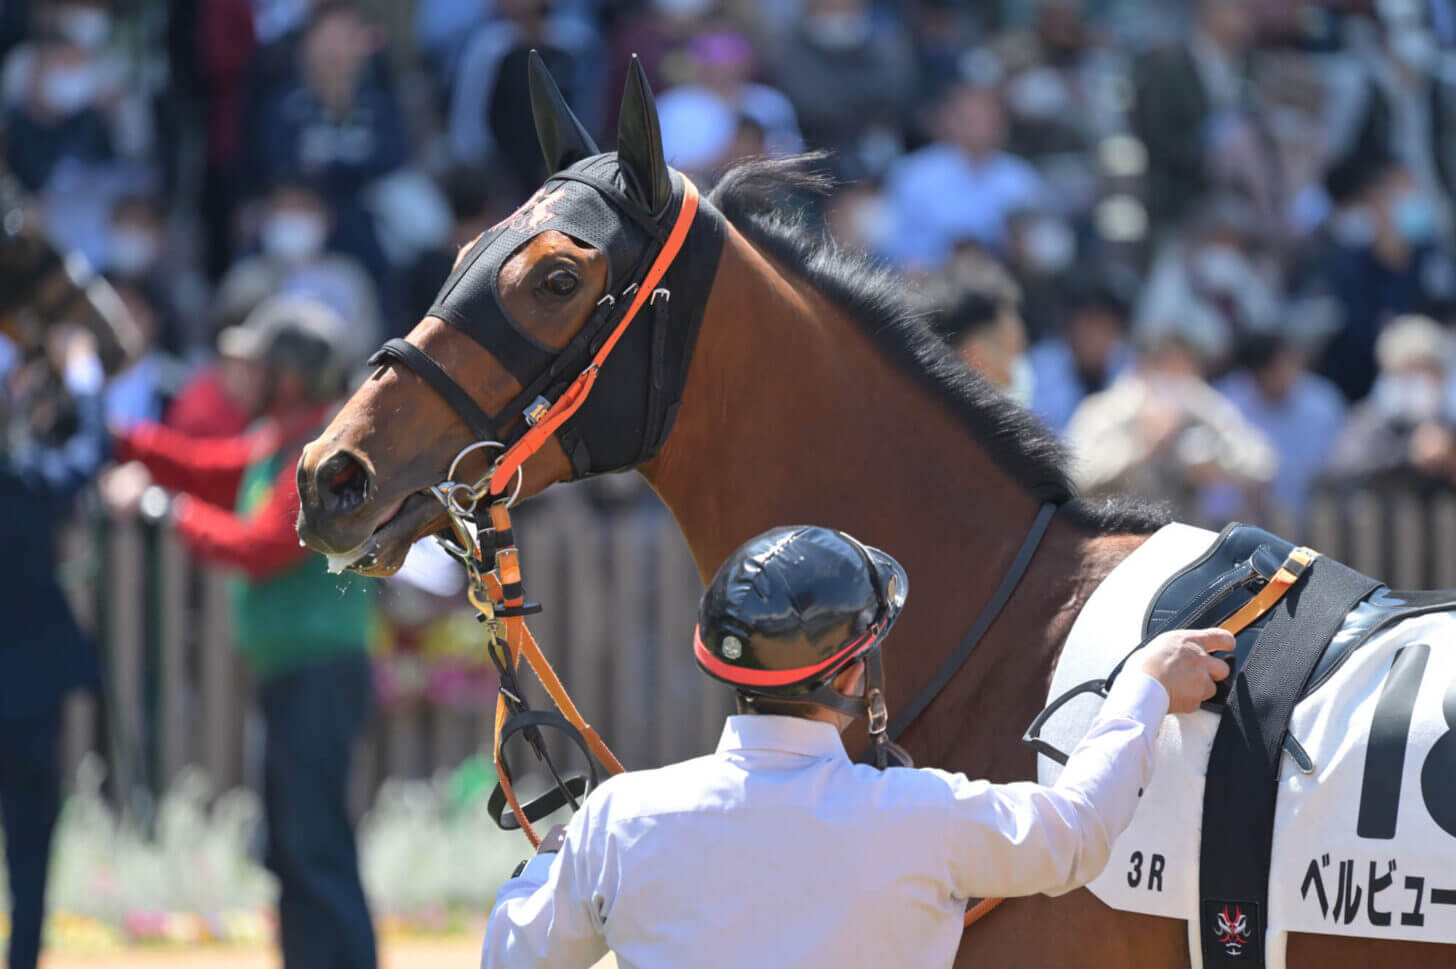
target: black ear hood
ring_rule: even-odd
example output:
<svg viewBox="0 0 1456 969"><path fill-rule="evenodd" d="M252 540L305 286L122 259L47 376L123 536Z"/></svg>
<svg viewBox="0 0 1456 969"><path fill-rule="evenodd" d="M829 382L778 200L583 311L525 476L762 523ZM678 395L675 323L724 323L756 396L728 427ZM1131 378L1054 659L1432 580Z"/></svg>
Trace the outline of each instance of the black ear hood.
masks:
<svg viewBox="0 0 1456 969"><path fill-rule="evenodd" d="M634 53L629 69L620 107L617 137L617 153L628 196L636 201L651 215L659 217L672 195L673 188L664 154L658 114L648 80L639 60Z"/></svg>
<svg viewBox="0 0 1456 969"><path fill-rule="evenodd" d="M666 441L680 408L699 329L714 282L727 228L722 215L704 199L699 202L696 216L681 252L660 283L654 301L643 308L602 368L594 392L566 427L578 433L574 442L570 433L559 436L563 447L574 443L580 452L567 451L578 477L634 469L651 459ZM682 174L672 172L673 193L666 207L664 224L669 226L682 200Z"/></svg>
<svg viewBox="0 0 1456 969"><path fill-rule="evenodd" d="M553 174L581 160L599 154L599 150L590 135L572 111L539 54L533 49L528 58L528 79L533 119L548 171Z"/></svg>
<svg viewBox="0 0 1456 969"><path fill-rule="evenodd" d="M655 258L680 209L684 195L683 175L663 169L671 191L659 217L651 218L631 195L629 174L617 153L606 153L584 159L553 175L520 209L482 236L447 279L429 313L462 330L487 349L530 392L525 405L538 395L553 401L587 364L628 305ZM578 477L636 468L658 451L675 420L699 326L716 271L725 231L722 217L703 199L681 250L658 286L660 291L630 324L602 368L589 398L556 434ZM500 267L519 249L540 234L554 229L606 254L608 266L606 296L576 338L560 352L537 341L506 314L498 286ZM501 428L516 417L521 408L509 406L492 420Z"/></svg>

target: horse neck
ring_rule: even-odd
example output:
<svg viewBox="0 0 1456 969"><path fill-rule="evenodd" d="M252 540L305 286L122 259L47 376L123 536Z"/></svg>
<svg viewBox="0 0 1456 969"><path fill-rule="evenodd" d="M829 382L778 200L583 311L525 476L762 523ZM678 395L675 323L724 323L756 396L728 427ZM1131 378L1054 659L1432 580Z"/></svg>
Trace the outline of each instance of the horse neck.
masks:
<svg viewBox="0 0 1456 969"><path fill-rule="evenodd" d="M677 423L665 448L643 472L675 515L705 582L737 545L763 530L783 524L817 524L840 528L898 558L911 577L908 604L884 650L891 712L906 705L960 640L1014 558L1037 510L1037 501L995 464L958 418L886 358L847 314L730 228L708 304ZM1000 621L953 688L905 737L915 755L943 766L960 765L956 752L984 746L967 740L982 732L948 720L943 712L975 707L978 719L1001 710L1013 720L1044 699L1047 675L1066 630L1056 623L1034 622L1008 634ZM1073 616L1095 583L1086 581L1106 554L1073 529L1054 524L1037 559L1035 594L1019 593L1006 617L1027 607L1055 616ZM977 678L977 667L1000 668L1001 683L993 691ZM963 765L986 774L1001 757ZM1046 568L1052 552L1059 565Z"/></svg>

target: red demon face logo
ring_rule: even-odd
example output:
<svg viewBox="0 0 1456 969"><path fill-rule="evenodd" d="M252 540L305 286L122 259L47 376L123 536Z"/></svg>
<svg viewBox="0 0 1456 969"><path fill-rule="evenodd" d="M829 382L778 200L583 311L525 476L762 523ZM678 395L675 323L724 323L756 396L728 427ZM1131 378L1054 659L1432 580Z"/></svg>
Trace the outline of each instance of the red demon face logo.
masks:
<svg viewBox="0 0 1456 969"><path fill-rule="evenodd" d="M540 190L518 209L513 214L509 221L510 228L516 232L533 230L557 215L551 207L565 195L565 188L559 188L548 193L544 189Z"/></svg>
<svg viewBox="0 0 1456 969"><path fill-rule="evenodd" d="M1225 905L1218 916L1214 930L1217 934L1217 941L1223 944L1228 955L1233 956L1241 955L1244 947L1250 941L1247 917L1239 906L1234 906L1231 915L1229 906Z"/></svg>

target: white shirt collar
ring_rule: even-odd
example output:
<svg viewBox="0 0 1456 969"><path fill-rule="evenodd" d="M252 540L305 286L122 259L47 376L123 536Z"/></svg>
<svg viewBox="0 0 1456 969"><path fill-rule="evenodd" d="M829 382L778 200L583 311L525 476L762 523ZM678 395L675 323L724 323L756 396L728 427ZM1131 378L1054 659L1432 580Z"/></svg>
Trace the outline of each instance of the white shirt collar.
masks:
<svg viewBox="0 0 1456 969"><path fill-rule="evenodd" d="M717 754L725 754L746 750L769 750L819 758L848 760L838 729L826 722L791 716L759 714L733 715L727 718L717 749Z"/></svg>

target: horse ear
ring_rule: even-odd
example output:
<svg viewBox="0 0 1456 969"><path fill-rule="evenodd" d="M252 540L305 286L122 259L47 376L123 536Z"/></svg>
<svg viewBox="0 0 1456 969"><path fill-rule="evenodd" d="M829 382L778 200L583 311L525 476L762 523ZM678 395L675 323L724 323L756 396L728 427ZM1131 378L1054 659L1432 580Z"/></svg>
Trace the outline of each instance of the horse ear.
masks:
<svg viewBox="0 0 1456 969"><path fill-rule="evenodd" d="M657 214L670 199L671 183L664 153L657 110L647 77L638 57L634 54L629 68L619 114L617 149L619 164L626 183L627 194L642 205L650 213Z"/></svg>
<svg viewBox="0 0 1456 969"><path fill-rule="evenodd" d="M555 173L582 159L600 153L594 141L571 110L540 55L533 48L528 56L528 77L530 98L535 126L549 172Z"/></svg>

